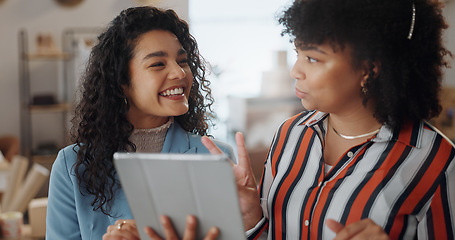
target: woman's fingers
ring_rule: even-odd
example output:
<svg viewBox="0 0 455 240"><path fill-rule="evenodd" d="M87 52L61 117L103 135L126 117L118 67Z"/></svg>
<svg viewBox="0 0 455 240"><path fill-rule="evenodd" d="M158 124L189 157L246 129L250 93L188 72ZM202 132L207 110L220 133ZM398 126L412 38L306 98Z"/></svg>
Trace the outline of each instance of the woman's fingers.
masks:
<svg viewBox="0 0 455 240"><path fill-rule="evenodd" d="M243 221L246 230L250 229L255 226L262 217L262 210L260 204L259 195L257 191L257 187L253 172L252 171L248 152L246 148L243 134L239 132L235 136L236 144L238 152L238 164L236 165L232 163L234 173L236 181ZM222 151L208 138L203 136L202 142L212 154L218 154ZM211 235L207 235L206 237L213 236Z"/></svg>
<svg viewBox="0 0 455 240"><path fill-rule="evenodd" d="M144 228L145 233L149 236L150 239L155 240L162 240L162 239L152 228L147 226L147 227Z"/></svg>
<svg viewBox="0 0 455 240"><path fill-rule="evenodd" d="M106 234L104 234L102 239L105 240L128 239L133 240L140 239L139 234L137 230L136 224L134 220L117 220L114 225L112 225L108 226Z"/></svg>
<svg viewBox="0 0 455 240"><path fill-rule="evenodd" d="M191 215L188 215L186 219L186 228L184 233L183 240L188 240L197 238L196 237L196 231L197 221L195 217Z"/></svg>
<svg viewBox="0 0 455 240"><path fill-rule="evenodd" d="M189 215L186 219L186 227L183 236L182 240L192 240L196 239L197 235L197 220L195 216ZM179 239L170 219L166 216L162 216L161 219L162 224L165 231L165 239ZM220 232L217 227L211 227L204 238L204 240L214 240L218 237ZM144 230L151 240L163 240L153 229L149 227L145 227Z"/></svg>
<svg viewBox="0 0 455 240"><path fill-rule="evenodd" d="M183 240L192 240L196 239L197 231L197 220L195 216L191 215L189 215L186 220L186 227L184 235ZM219 229L216 227L211 227L204 238L204 240L213 240L217 238L219 234Z"/></svg>
<svg viewBox="0 0 455 240"><path fill-rule="evenodd" d="M217 227L213 227L211 228L210 228L207 234L204 238L204 240L212 240L217 239L218 235L219 237L220 231Z"/></svg>
<svg viewBox="0 0 455 240"><path fill-rule="evenodd" d="M371 219L363 219L356 222L350 223L349 225L345 226L339 223L334 220L328 219L326 222L327 226L331 229L336 233L336 237L334 239L338 240L359 239L370 239L385 240L389 240L388 236L382 228L382 227L373 222Z"/></svg>
<svg viewBox="0 0 455 240"><path fill-rule="evenodd" d="M163 215L163 216L160 217L161 222L164 229L165 239L179 239L171 221L168 217Z"/></svg>
<svg viewBox="0 0 455 240"><path fill-rule="evenodd" d="M221 154L223 153L209 137L205 136L204 135L201 139L201 141L206 148L208 149L211 154Z"/></svg>
<svg viewBox="0 0 455 240"><path fill-rule="evenodd" d="M208 137L207 136L203 136L201 139L201 141L205 147L209 150L210 153L215 155L219 154L223 154L222 150ZM236 165L231 161L228 162L233 166Z"/></svg>
<svg viewBox="0 0 455 240"><path fill-rule="evenodd" d="M246 148L243 134L239 132L237 132L235 136L236 144L238 151L238 165L235 166L236 169L234 170L236 173L237 183L243 186L245 186L251 188L257 188L256 182L254 176L253 171L252 171L250 162L249 155ZM240 170L235 170L238 169Z"/></svg>
<svg viewBox="0 0 455 240"><path fill-rule="evenodd" d="M243 168L248 169L252 168L250 166L249 155L246 148L243 134L239 132L237 132L235 136L236 144L238 150L239 164L237 164ZM223 153L209 137L205 136L203 136L201 140L204 146L208 149L211 154L221 154Z"/></svg>
<svg viewBox="0 0 455 240"><path fill-rule="evenodd" d="M330 230L331 229L334 233L337 233L341 231L344 227L344 225L332 219L327 219L326 222L326 224Z"/></svg>
<svg viewBox="0 0 455 240"><path fill-rule="evenodd" d="M237 132L235 135L235 139L238 152L239 161L239 165L247 169L249 169L250 168L249 155L246 148L243 134L241 132Z"/></svg>

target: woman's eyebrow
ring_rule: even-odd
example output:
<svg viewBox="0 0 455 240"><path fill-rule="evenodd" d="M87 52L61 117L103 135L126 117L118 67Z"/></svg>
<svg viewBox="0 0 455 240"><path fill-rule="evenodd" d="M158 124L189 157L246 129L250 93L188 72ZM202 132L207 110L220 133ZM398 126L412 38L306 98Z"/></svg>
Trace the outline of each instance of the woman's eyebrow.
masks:
<svg viewBox="0 0 455 240"><path fill-rule="evenodd" d="M167 57L168 55L168 53L164 51L156 51L158 52L153 52L146 55L142 60L142 62L143 62L151 58L156 57ZM180 49L177 53L178 57L179 56L187 54L188 53L184 50L186 49Z"/></svg>
<svg viewBox="0 0 455 240"><path fill-rule="evenodd" d="M323 54L328 54L317 46L319 45L310 44L306 44L302 42L298 41L295 41L294 44L295 48L302 51L314 51L319 52Z"/></svg>
<svg viewBox="0 0 455 240"><path fill-rule="evenodd" d="M180 55L178 56L182 55L187 54L186 50L182 48L183 49L180 49L177 53L177 55Z"/></svg>
<svg viewBox="0 0 455 240"><path fill-rule="evenodd" d="M313 46L303 45L305 46L300 46L299 49L303 51L315 51L323 54L327 54L326 52L317 47Z"/></svg>
<svg viewBox="0 0 455 240"><path fill-rule="evenodd" d="M158 52L153 52L146 55L142 60L142 62L143 62L151 58L156 57L164 57L169 55L166 52L162 51L156 51Z"/></svg>

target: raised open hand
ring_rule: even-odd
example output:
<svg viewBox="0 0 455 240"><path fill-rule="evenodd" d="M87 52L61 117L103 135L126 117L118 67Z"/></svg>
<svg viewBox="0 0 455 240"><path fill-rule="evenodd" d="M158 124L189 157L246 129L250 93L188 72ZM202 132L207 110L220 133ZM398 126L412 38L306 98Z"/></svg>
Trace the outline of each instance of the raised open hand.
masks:
<svg viewBox="0 0 455 240"><path fill-rule="evenodd" d="M236 133L235 137L238 153L238 165L232 163L234 173L236 180L240 206L245 230L248 230L254 227L262 217L262 210L260 204L259 196L256 183L253 172L251 168L249 156L245 146L244 138L242 133ZM213 154L222 154L222 152L208 137L204 136L201 140L205 147Z"/></svg>

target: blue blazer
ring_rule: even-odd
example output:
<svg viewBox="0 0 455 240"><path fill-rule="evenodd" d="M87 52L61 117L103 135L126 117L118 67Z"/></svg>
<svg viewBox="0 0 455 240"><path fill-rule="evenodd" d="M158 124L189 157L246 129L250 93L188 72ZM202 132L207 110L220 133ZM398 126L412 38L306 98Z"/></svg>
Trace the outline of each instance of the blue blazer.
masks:
<svg viewBox="0 0 455 240"><path fill-rule="evenodd" d="M53 240L92 239L101 240L109 225L114 225L115 221L119 219L133 219L126 197L122 189L118 189L115 193L114 199L112 207L111 216L103 214L100 210L94 211L91 203L93 199L93 195L81 194L77 181L73 167L77 157L76 152L73 150L74 144L61 149L52 167L50 179L46 223L46 240ZM164 153L210 153L200 141L201 137L185 131L175 122L170 128L166 136L162 151ZM234 158L232 147L224 143L216 142L217 146L235 162L235 156Z"/></svg>

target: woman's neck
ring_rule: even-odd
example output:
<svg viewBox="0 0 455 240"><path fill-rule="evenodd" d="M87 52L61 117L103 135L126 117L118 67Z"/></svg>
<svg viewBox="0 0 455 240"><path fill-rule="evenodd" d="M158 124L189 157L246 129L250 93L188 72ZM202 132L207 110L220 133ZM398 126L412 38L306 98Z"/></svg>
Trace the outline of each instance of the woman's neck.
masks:
<svg viewBox="0 0 455 240"><path fill-rule="evenodd" d="M150 129L159 127L165 124L169 121L169 117L143 117L145 118L135 119L129 119L129 120L133 125L135 129Z"/></svg>
<svg viewBox="0 0 455 240"><path fill-rule="evenodd" d="M136 145L136 152L161 152L166 136L168 130L173 122L173 118L170 118L168 122L159 127L147 129L135 129L130 137L130 141ZM132 151L132 149L128 149L128 151Z"/></svg>
<svg viewBox="0 0 455 240"><path fill-rule="evenodd" d="M358 136L364 134L370 133L380 128L383 125L377 121L373 116L372 112L366 111L359 111L354 114L347 114L343 115L335 114L331 113L329 117L329 126L333 128L337 133L346 136Z"/></svg>
<svg viewBox="0 0 455 240"><path fill-rule="evenodd" d="M373 116L372 112L368 114L366 111L360 111L355 114L349 114L339 115L341 114L330 113L327 122L327 130L324 141L324 162L330 165L334 165L341 157L344 154L351 148L357 145L364 143L367 139L371 138L376 134L378 129L380 129L381 125Z"/></svg>

